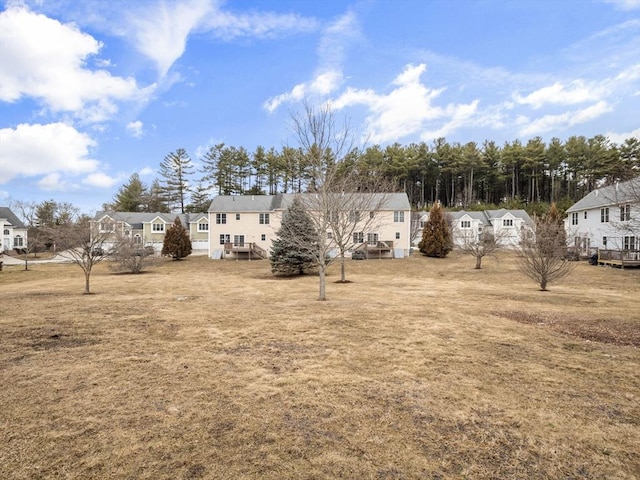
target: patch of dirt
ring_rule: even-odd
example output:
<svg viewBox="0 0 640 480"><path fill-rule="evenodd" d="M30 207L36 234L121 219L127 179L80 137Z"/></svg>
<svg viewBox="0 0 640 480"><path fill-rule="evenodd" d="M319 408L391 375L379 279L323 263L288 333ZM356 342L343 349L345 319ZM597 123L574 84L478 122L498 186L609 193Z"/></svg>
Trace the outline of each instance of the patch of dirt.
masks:
<svg viewBox="0 0 640 480"><path fill-rule="evenodd" d="M494 315L521 323L544 326L564 334L578 337L586 340L622 346L640 346L640 331L634 323L613 318L604 319L589 317L582 317L552 312L530 312L509 310L511 311L496 311L490 312Z"/></svg>

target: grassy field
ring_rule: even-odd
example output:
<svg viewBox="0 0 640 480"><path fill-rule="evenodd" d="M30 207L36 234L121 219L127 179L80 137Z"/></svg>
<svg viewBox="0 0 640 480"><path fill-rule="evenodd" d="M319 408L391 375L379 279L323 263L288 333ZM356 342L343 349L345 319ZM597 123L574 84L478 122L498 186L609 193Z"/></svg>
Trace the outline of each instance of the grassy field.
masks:
<svg viewBox="0 0 640 480"><path fill-rule="evenodd" d="M622 270L579 264L571 276L544 292L515 270L512 256L485 259L482 270L473 270L474 259L454 254L443 260L418 256L400 260L349 261L347 275L351 283L340 284L336 266L329 270L326 302L317 302L317 277L273 278L266 261L225 262L195 256L180 262L165 261L155 270L138 276L113 274L101 263L92 276L93 295L83 295L83 272L74 265L33 264L28 272L9 265L0 275L2 306L0 321L0 478L229 479L638 479L640 468L640 270Z"/></svg>

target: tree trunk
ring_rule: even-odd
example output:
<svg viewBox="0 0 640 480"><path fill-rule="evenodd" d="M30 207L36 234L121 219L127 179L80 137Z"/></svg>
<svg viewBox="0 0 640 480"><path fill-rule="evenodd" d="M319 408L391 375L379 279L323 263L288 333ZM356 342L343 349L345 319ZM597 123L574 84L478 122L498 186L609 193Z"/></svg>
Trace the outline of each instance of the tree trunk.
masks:
<svg viewBox="0 0 640 480"><path fill-rule="evenodd" d="M481 269L481 265L482 257L480 256L476 256L476 264L475 269Z"/></svg>
<svg viewBox="0 0 640 480"><path fill-rule="evenodd" d="M541 291L547 291L547 279L544 275L541 279L540 283Z"/></svg>
<svg viewBox="0 0 640 480"><path fill-rule="evenodd" d="M85 270L85 289L84 294L90 294L90 273L92 273L88 270Z"/></svg>
<svg viewBox="0 0 640 480"><path fill-rule="evenodd" d="M319 296L318 300L321 301L325 301L326 299L326 291L325 282L326 284L325 271L326 265L322 264L321 263L319 270Z"/></svg>
<svg viewBox="0 0 640 480"><path fill-rule="evenodd" d="M345 264L345 257L343 252L342 251L340 260L341 266L341 277L340 281L343 283L347 282L346 281Z"/></svg>

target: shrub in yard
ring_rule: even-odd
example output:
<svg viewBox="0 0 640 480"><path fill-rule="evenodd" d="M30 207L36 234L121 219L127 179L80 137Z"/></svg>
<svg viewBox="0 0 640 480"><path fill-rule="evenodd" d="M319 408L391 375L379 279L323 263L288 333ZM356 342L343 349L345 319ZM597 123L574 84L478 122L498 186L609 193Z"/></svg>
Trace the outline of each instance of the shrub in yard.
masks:
<svg viewBox="0 0 640 480"><path fill-rule="evenodd" d="M188 234L178 216L176 218L173 225L168 228L165 237L161 254L165 256L170 256L175 260L179 260L191 254L192 250L191 242Z"/></svg>

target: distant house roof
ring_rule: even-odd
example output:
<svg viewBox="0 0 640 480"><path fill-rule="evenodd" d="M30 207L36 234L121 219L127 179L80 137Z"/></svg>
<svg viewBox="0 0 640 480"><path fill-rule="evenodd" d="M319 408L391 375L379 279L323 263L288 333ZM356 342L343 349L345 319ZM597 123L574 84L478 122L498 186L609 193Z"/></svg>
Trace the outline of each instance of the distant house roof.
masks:
<svg viewBox="0 0 640 480"><path fill-rule="evenodd" d="M167 223L173 223L176 217L179 217L183 225L196 222L202 219L208 219L207 213L184 214L153 212L126 212L104 211L98 211L92 220L96 221L106 216L116 221L121 221L127 223L133 228L142 228L142 224L151 222L158 217Z"/></svg>
<svg viewBox="0 0 640 480"><path fill-rule="evenodd" d="M447 212L447 215L452 219L457 221L466 215L473 219L480 221L483 225L493 225L494 220L503 219L508 213L515 218L519 218L532 228L535 228L535 223L526 211L521 209L503 209L476 211L466 211L464 210L451 212Z"/></svg>
<svg viewBox="0 0 640 480"><path fill-rule="evenodd" d="M9 222L11 226L18 228L26 228L22 221L13 213L9 207L0 207L0 218L4 218Z"/></svg>
<svg viewBox="0 0 640 480"><path fill-rule="evenodd" d="M463 211L448 212L449 217L454 220L459 220L465 216L465 215L471 218L479 221L483 224L488 225L489 221L487 217L483 211L467 211L461 210Z"/></svg>
<svg viewBox="0 0 640 480"><path fill-rule="evenodd" d="M235 213L246 212L267 212L275 210L283 210L288 208L292 203L294 198L298 196L304 199L314 195L309 193L304 193L300 194L255 195L216 196L213 200L208 211L212 213L219 212ZM373 197L372 206L381 202L386 210L410 210L411 208L407 195L404 193L363 193L359 195L368 195Z"/></svg>
<svg viewBox="0 0 640 480"><path fill-rule="evenodd" d="M618 183L592 191L567 210L568 213L596 208L624 203L640 203L640 176L628 181Z"/></svg>

